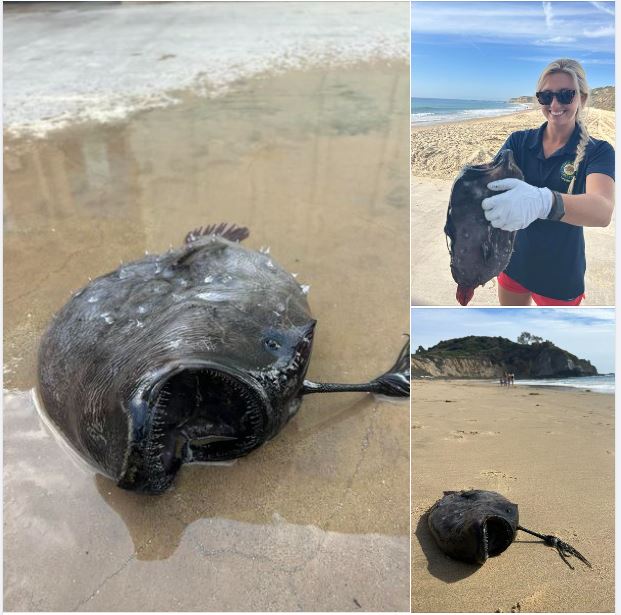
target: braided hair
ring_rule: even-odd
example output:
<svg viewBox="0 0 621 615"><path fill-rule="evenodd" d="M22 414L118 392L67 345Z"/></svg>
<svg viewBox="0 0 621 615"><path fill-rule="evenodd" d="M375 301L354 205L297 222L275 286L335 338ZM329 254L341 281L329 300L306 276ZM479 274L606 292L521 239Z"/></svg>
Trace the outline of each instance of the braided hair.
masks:
<svg viewBox="0 0 621 615"><path fill-rule="evenodd" d="M590 95L590 89L586 80L586 74L580 63L571 59L563 58L551 62L544 70L540 76L537 85L537 90L542 89L544 81L549 75L562 72L567 74L573 79L574 83L575 89L579 96L578 107L576 114L575 119L580 131L580 137L576 151L576 156L573 163L573 176L567 190L567 194L572 194L579 167L585 156L586 148L590 138L585 122L585 106L587 105Z"/></svg>

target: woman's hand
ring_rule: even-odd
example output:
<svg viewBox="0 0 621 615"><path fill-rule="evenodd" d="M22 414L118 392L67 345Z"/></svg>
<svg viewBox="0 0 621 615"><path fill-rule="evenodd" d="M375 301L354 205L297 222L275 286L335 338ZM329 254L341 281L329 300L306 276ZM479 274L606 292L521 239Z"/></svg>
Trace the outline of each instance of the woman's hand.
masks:
<svg viewBox="0 0 621 615"><path fill-rule="evenodd" d="M507 178L491 182L486 186L491 190L504 192L482 200L482 206L486 219L495 227L507 231L515 231L525 228L538 218L545 218L549 215L554 199L552 191L547 188L538 188L516 178Z"/></svg>

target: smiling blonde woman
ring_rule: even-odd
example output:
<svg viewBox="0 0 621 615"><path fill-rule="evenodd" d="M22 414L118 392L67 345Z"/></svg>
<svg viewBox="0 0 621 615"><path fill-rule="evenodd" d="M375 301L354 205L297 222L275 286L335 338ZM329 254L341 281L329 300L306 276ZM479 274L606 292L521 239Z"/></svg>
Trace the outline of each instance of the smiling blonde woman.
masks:
<svg viewBox="0 0 621 615"><path fill-rule="evenodd" d="M530 305L532 300L538 305L579 305L585 297L584 278L586 263L583 227L609 225L614 207L614 150L608 142L591 138L584 123L584 110L588 102L590 92L584 69L576 60L560 59L548 64L538 80L536 97L546 121L539 128L512 133L501 149L511 149L516 162L524 174L524 182L513 178L492 182L487 187L500 193L482 201L486 217L494 227L518 232L509 266L498 276L499 300L501 305Z"/></svg>

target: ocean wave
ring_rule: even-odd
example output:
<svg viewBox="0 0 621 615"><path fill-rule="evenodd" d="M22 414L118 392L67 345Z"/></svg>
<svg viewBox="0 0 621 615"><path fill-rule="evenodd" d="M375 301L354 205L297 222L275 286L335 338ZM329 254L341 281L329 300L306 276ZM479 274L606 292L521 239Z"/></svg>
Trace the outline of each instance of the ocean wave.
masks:
<svg viewBox="0 0 621 615"><path fill-rule="evenodd" d="M605 376L599 377L572 378L564 379L521 380L515 380L515 385L534 386L538 387L543 386L560 387L573 388L583 390L589 390L600 393L611 394L615 394L615 386L614 377L610 378Z"/></svg>
<svg viewBox="0 0 621 615"><path fill-rule="evenodd" d="M14 11L4 14L4 126L10 133L39 135L72 122L92 120L101 122L122 119L134 111L177 104L180 100L172 92L188 90L199 95L217 96L226 92L237 82L259 75L326 66L344 66L378 60L407 60L409 49L408 35L403 28L404 10L397 4L387 4L381 7L382 19L378 21L376 5L341 3L198 3L126 3L114 6L79 5L61 10Z"/></svg>
<svg viewBox="0 0 621 615"><path fill-rule="evenodd" d="M425 124L438 123L457 122L471 119L496 117L506 115L510 115L525 108L521 106L517 107L496 108L488 109L464 109L452 112L429 112L421 113L417 112L411 114L411 124Z"/></svg>

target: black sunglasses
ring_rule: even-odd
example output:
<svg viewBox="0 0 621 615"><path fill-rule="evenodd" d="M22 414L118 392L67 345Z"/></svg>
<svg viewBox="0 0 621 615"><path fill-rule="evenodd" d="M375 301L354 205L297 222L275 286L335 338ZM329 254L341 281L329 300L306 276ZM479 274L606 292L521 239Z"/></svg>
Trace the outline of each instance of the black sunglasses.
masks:
<svg viewBox="0 0 621 615"><path fill-rule="evenodd" d="M562 89L556 92L549 90L545 90L536 92L536 98L541 105L550 105L555 97L560 104L566 105L571 104L576 93L576 91L572 89Z"/></svg>

